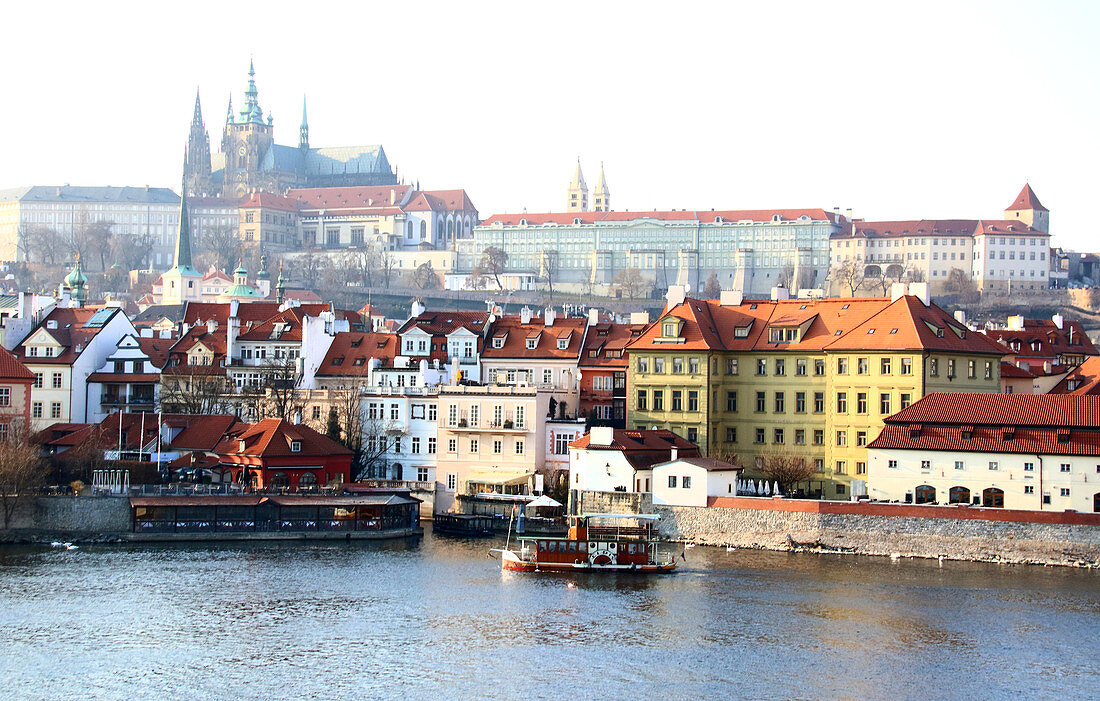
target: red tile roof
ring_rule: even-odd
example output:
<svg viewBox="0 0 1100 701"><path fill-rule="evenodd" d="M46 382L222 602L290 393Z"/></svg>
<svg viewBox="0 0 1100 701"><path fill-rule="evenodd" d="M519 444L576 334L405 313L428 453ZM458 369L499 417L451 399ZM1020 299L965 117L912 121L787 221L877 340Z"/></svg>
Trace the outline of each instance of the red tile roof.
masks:
<svg viewBox="0 0 1100 701"><path fill-rule="evenodd" d="M629 360L625 350L628 343L646 330L647 324L622 324L610 322L601 322L589 328L585 338L585 344L578 365L582 368L626 368Z"/></svg>
<svg viewBox="0 0 1100 701"><path fill-rule="evenodd" d="M151 363L158 368L163 368L169 356L169 351L178 339L174 337L166 339L155 337L139 337L138 340L140 349L149 357Z"/></svg>
<svg viewBox="0 0 1100 701"><path fill-rule="evenodd" d="M32 372L16 358L13 354L3 347L0 347L0 380L9 381L33 381L36 374Z"/></svg>
<svg viewBox="0 0 1100 701"><path fill-rule="evenodd" d="M1081 364L1068 373L1055 387L1050 390L1049 394L1100 395L1100 357L1094 356L1088 358Z"/></svg>
<svg viewBox="0 0 1100 701"><path fill-rule="evenodd" d="M1063 320L1061 329L1050 319L1024 319L1022 330L996 329L983 330L982 333L1003 345L1018 359L1032 359L1057 361L1062 355L1079 356L1093 356L1100 355L1099 351L1088 336L1080 322L1075 320ZM1038 348L1032 348L1033 343L1038 343ZM1019 348L1014 348L1014 342L1018 342Z"/></svg>
<svg viewBox="0 0 1100 701"><path fill-rule="evenodd" d="M327 210L372 207L395 206L401 203L410 189L411 185L392 185L388 186L364 186L294 189L287 192L287 198L298 202L299 209L323 209Z"/></svg>
<svg viewBox="0 0 1100 701"><path fill-rule="evenodd" d="M299 458L318 458L336 455L350 455L351 451L343 445L332 440L303 424L292 424L284 420L276 419L266 419L250 426L237 435L222 441L218 446L216 452L227 457L248 458L290 457ZM292 441L301 441L301 450L296 452L291 450Z"/></svg>
<svg viewBox="0 0 1100 701"><path fill-rule="evenodd" d="M1039 230L1034 229L1020 221L1016 220L980 220L977 225L974 232L974 236L983 235L1018 236L1032 235L1037 236L1048 236L1048 234Z"/></svg>
<svg viewBox="0 0 1100 701"><path fill-rule="evenodd" d="M1002 379L1034 379L1036 375L1010 362L1002 361L1001 366L1001 375Z"/></svg>
<svg viewBox="0 0 1100 701"><path fill-rule="evenodd" d="M481 356L484 360L525 358L536 359L578 359L584 339L587 322L586 317L559 318L555 319L552 326L546 328L543 317L532 317L528 324L523 324L520 316L508 315L500 318L493 324L489 340L482 349ZM568 337L568 343L565 349L558 348L558 340ZM528 338L536 339L535 348L527 348ZM497 338L503 338L503 346L496 349L495 344Z"/></svg>
<svg viewBox="0 0 1100 701"><path fill-rule="evenodd" d="M1040 211L1049 211L1040 202L1029 184L1025 184L1017 197L1010 206L1006 208L1006 211L1017 210L1026 210L1030 209Z"/></svg>
<svg viewBox="0 0 1100 701"><path fill-rule="evenodd" d="M461 327L481 336L488 321L489 312L451 311L426 311L416 317L410 318L398 329L398 333L403 334L415 326L431 336L446 336Z"/></svg>
<svg viewBox="0 0 1100 701"><path fill-rule="evenodd" d="M89 327L84 326L99 309L86 307L82 308L58 308L53 309L27 338L17 346L13 353L17 359L25 363L42 364L71 364L77 356L76 346L85 346L102 330L103 326ZM62 353L51 357L36 356L32 357L26 356L25 342L40 329L44 330L62 346ZM120 310L110 315L104 325L118 314ZM56 322L56 328L49 328L51 322Z"/></svg>
<svg viewBox="0 0 1100 701"><path fill-rule="evenodd" d="M317 370L316 376L321 377L367 376L369 372L369 361L373 358L381 361L381 366L390 366L394 357L399 354L399 337L395 334L351 331L336 333L327 353Z"/></svg>
<svg viewBox="0 0 1100 701"><path fill-rule="evenodd" d="M925 306L918 297L906 295L890 303L880 311L854 327L826 346L826 350L860 350L864 349L903 350L932 350L946 352L973 353L1002 355L1002 350L998 345L990 343L984 335L971 331L935 304Z"/></svg>
<svg viewBox="0 0 1100 701"><path fill-rule="evenodd" d="M289 197L267 192L256 192L246 201L240 205L240 208L254 208L258 207L288 211L295 211L298 209L297 202L294 198Z"/></svg>
<svg viewBox="0 0 1100 701"><path fill-rule="evenodd" d="M978 220L968 219L922 219L917 220L866 221L860 220L853 221L851 226L832 234L830 238L881 238L915 236L971 236L978 224Z"/></svg>
<svg viewBox="0 0 1100 701"><path fill-rule="evenodd" d="M545 224L572 225L578 220L582 225L616 222L627 222L645 219L709 223L720 221L730 223L746 220L757 222L768 222L777 216L783 221L792 221L804 216L814 221L836 221L834 214L821 209L811 208L807 209L743 210L684 210L534 213L495 214L483 222L481 226L503 225L516 226L525 220L530 227Z"/></svg>
<svg viewBox="0 0 1100 701"><path fill-rule="evenodd" d="M406 211L431 211L435 212L450 211L477 211L464 189L456 189L454 190L444 190L424 191L415 193L407 205L402 208Z"/></svg>
<svg viewBox="0 0 1100 701"><path fill-rule="evenodd" d="M638 430L614 429L611 445L590 445L591 433L586 433L568 445L572 448L595 450L608 450L622 452L629 463L636 469L645 469L655 464L668 461L671 457L671 449L675 447L679 457L688 458L700 457L699 448L668 429L644 429Z"/></svg>

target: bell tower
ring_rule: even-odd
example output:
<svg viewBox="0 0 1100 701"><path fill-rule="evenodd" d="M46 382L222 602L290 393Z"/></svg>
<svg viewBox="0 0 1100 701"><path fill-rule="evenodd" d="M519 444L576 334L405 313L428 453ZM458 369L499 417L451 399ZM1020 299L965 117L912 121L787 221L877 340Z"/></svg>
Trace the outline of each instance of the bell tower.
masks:
<svg viewBox="0 0 1100 701"><path fill-rule="evenodd" d="M603 164L601 161L600 172L598 182L593 192L592 204L594 212L605 212L610 211L610 193L606 183Z"/></svg>
<svg viewBox="0 0 1100 701"><path fill-rule="evenodd" d="M265 118L258 101L258 91L256 86L254 64L250 61L244 105L235 118L231 114L226 126L226 138L222 141L225 147L225 180L223 184L223 197L239 198L261 186L261 165L273 141L273 120L270 115Z"/></svg>
<svg viewBox="0 0 1100 701"><path fill-rule="evenodd" d="M583 176L580 161L578 157L574 175L568 189L567 198L567 212L584 212L588 211L588 198L589 192Z"/></svg>

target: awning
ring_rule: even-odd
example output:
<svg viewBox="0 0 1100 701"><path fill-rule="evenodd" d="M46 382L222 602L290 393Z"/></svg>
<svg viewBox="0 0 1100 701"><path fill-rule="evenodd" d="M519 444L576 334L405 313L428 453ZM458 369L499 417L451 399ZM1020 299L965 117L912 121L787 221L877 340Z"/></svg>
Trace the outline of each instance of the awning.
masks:
<svg viewBox="0 0 1100 701"><path fill-rule="evenodd" d="M467 482L479 484L498 485L526 484L533 472L520 472L513 470L472 470L467 477Z"/></svg>
<svg viewBox="0 0 1100 701"><path fill-rule="evenodd" d="M561 503L544 494L526 505L529 507L562 507Z"/></svg>

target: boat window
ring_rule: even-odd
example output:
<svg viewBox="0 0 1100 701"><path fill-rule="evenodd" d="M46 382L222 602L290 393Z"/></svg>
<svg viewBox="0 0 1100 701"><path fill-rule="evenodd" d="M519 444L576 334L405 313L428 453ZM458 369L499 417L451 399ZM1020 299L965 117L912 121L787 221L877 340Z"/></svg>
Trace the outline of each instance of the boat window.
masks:
<svg viewBox="0 0 1100 701"><path fill-rule="evenodd" d="M628 549L629 554L636 554L636 545L634 544L629 544Z"/></svg>
<svg viewBox="0 0 1100 701"><path fill-rule="evenodd" d="M588 552L587 551L587 542L580 542L579 545L579 552L584 553Z"/></svg>
<svg viewBox="0 0 1100 701"><path fill-rule="evenodd" d="M547 547L546 541L538 541L538 549L542 551L546 551Z"/></svg>
<svg viewBox="0 0 1100 701"><path fill-rule="evenodd" d="M569 544L569 552L574 553L578 552L577 551L577 542L572 540Z"/></svg>
<svg viewBox="0 0 1100 701"><path fill-rule="evenodd" d="M556 552L557 550L557 542L553 541L549 541L548 544L548 548L549 552Z"/></svg>

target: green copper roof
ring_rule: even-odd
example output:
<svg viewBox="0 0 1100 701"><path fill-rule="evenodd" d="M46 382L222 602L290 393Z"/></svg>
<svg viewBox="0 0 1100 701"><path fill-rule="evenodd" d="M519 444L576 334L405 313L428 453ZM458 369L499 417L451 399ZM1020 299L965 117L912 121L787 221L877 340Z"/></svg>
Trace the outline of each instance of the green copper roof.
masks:
<svg viewBox="0 0 1100 701"><path fill-rule="evenodd" d="M250 286L246 285L233 285L225 290L222 296L229 297L259 297L258 293Z"/></svg>
<svg viewBox="0 0 1100 701"><path fill-rule="evenodd" d="M70 288L82 287L87 284L87 279L82 272L81 263L79 254L77 254L76 260L74 268L64 279L64 285Z"/></svg>
<svg viewBox="0 0 1100 701"><path fill-rule="evenodd" d="M174 255L174 268L194 270L192 264L190 233L190 225L186 200L186 186L181 188L179 223Z"/></svg>

